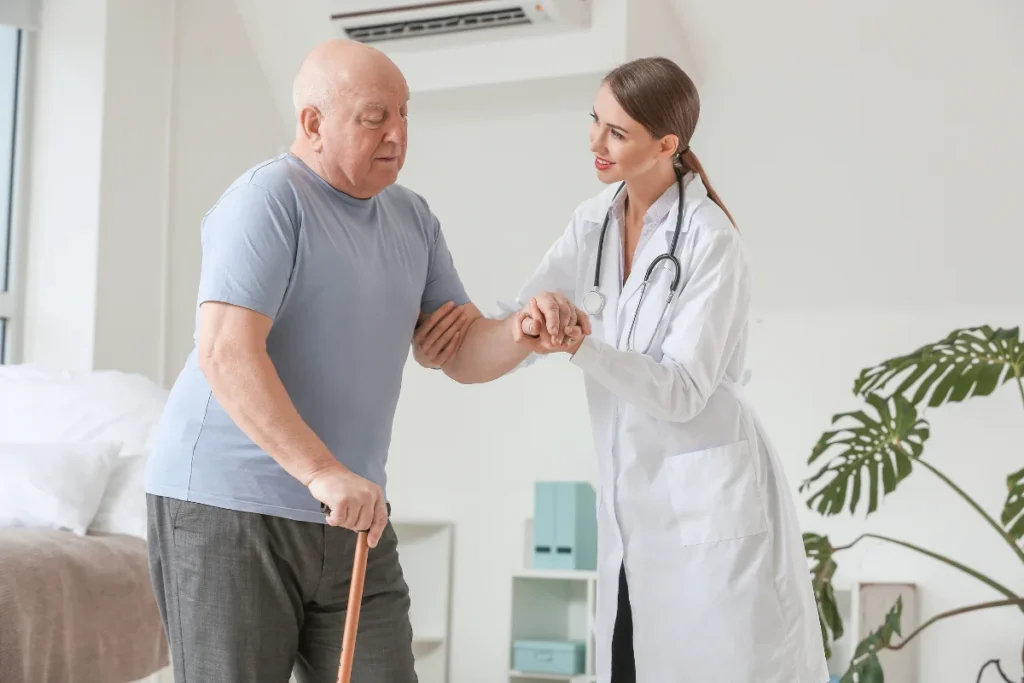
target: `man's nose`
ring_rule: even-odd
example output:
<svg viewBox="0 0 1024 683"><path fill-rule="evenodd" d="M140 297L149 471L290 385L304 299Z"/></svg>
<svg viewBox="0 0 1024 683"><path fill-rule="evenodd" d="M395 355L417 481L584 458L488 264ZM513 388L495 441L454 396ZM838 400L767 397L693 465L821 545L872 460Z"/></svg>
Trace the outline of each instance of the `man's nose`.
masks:
<svg viewBox="0 0 1024 683"><path fill-rule="evenodd" d="M390 126L385 136L385 140L390 143L397 144L403 144L407 137L407 127L404 120L395 123Z"/></svg>

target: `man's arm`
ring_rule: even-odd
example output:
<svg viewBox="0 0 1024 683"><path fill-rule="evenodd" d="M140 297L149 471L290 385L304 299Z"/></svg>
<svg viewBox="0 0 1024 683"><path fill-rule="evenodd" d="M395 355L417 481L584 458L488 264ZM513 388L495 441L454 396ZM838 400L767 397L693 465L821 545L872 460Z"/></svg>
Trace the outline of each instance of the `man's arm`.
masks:
<svg viewBox="0 0 1024 683"><path fill-rule="evenodd" d="M271 319L252 310L216 301L206 301L200 308L200 333L197 348L199 365L214 395L237 426L291 475L307 486L317 473L333 467L337 462L326 446L300 417L286 391L266 350L266 339L272 325Z"/></svg>
<svg viewBox="0 0 1024 683"><path fill-rule="evenodd" d="M469 302L463 306L468 320L468 325L460 345L450 358L441 368L446 375L455 381L466 384L489 382L499 378L511 371L530 355L531 350L516 343L513 336L514 315L501 319L486 318L473 303Z"/></svg>
<svg viewBox="0 0 1024 683"><path fill-rule="evenodd" d="M451 378L461 383L479 383L492 381L512 371L532 354L530 346L516 343L514 336L515 312L499 319L484 317L476 305L470 301L462 284L438 221L432 216L434 238L427 281L421 303L421 311L433 311L449 300L463 308L461 318L444 313L435 324L425 326L421 334L414 335L414 349L420 349L416 362L429 367L435 363ZM526 302L529 292L553 289L571 289L575 276L576 243L574 228L571 222L565 233L550 249L521 293L516 307L537 306L536 302ZM560 342L570 327L575 325L575 309L563 295L559 303L550 310L537 312L536 319L547 321L552 337ZM428 351L426 341L435 340L456 324L462 324L462 329L452 333L451 338L461 333L461 341L455 340L444 353L445 361L440 363L442 342L436 341Z"/></svg>
<svg viewBox="0 0 1024 683"><path fill-rule="evenodd" d="M197 349L199 366L218 401L235 424L287 472L308 487L316 498L330 506L332 521L347 528L363 529L383 527L387 519L386 508L380 498L378 487L356 475L339 463L326 446L301 417L287 393L266 350L266 339L273 323L269 317L245 308L215 301L205 301L200 308L200 332Z"/></svg>
<svg viewBox="0 0 1024 683"><path fill-rule="evenodd" d="M538 346L522 343L522 329L525 319L544 320L548 337L555 348L568 349L581 334L590 334L589 323L584 319L577 319L578 311L565 297L557 293L550 293L542 299L533 299L519 312L500 319L486 318L472 302L465 305L470 322L461 344L442 369L449 377L461 383L481 383L495 380L512 371L532 353L538 350ZM539 335L540 330L530 331Z"/></svg>

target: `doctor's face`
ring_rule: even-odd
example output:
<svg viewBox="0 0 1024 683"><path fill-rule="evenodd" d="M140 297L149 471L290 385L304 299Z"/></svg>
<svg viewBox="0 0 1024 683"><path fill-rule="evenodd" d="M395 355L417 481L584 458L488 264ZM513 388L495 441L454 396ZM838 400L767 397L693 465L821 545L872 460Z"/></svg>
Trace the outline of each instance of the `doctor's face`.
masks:
<svg viewBox="0 0 1024 683"><path fill-rule="evenodd" d="M662 141L653 137L648 130L629 116L619 104L607 85L602 85L595 99L592 114L593 121L590 128L590 149L593 153L598 179L605 183L612 183L630 179L643 174L652 169L659 160L665 158L665 147Z"/></svg>

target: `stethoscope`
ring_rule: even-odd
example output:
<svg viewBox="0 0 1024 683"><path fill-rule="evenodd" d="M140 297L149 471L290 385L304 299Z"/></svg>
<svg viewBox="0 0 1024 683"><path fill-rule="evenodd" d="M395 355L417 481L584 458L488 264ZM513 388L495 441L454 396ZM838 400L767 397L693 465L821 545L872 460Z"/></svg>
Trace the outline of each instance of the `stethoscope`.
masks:
<svg viewBox="0 0 1024 683"><path fill-rule="evenodd" d="M646 354L660 331L667 312L676 294L681 277L681 265L675 254L677 243L681 233L683 210L683 195L684 191L682 174L677 173L679 196L675 229L669 250L655 258L648 267L641 286L640 295L627 338L627 349L636 350L633 344L633 337L638 316L652 274L657 266L667 261L674 271L671 287L653 333L642 353ZM608 224L612 214L615 198L625 185L624 181L614 194L603 224L600 235L593 287L583 296L583 309L589 315L598 316L604 308L605 297L600 290L600 281L603 250Z"/></svg>

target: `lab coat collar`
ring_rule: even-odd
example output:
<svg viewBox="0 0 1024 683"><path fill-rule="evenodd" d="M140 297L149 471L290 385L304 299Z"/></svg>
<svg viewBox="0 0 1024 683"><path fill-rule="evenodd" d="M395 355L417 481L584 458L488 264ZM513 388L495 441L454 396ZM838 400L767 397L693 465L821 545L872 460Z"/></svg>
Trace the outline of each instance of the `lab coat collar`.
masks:
<svg viewBox="0 0 1024 683"><path fill-rule="evenodd" d="M677 204L679 195L678 184L672 184L649 208L643 218L643 225L646 230L650 226L658 226L663 222L666 216ZM612 208L613 214L619 223L623 223L626 204L626 192L621 192L614 198Z"/></svg>
<svg viewBox="0 0 1024 683"><path fill-rule="evenodd" d="M614 197L619 184L615 183L607 187L581 207L580 218L587 223L596 224L599 228L603 223L614 198L617 205L624 200L624 190ZM708 196L706 188L698 174L690 172L684 175L684 221L681 232L686 232L689 228L689 219L696 207ZM666 219L671 218L673 229L678 200L677 184L665 192L648 211L645 221L656 213ZM669 221L662 221L663 225Z"/></svg>

